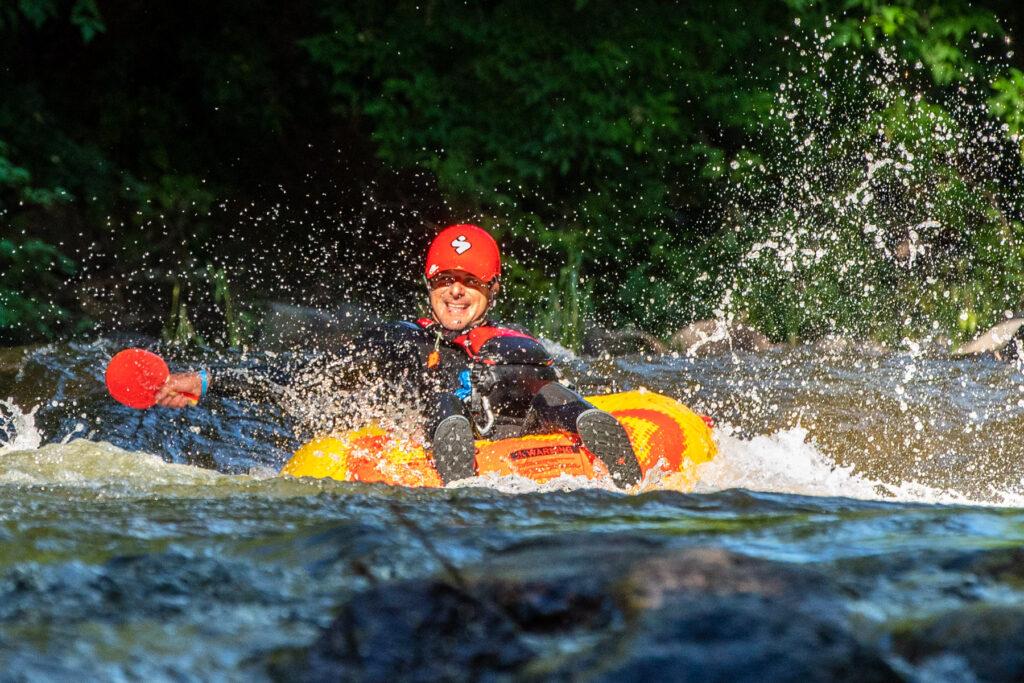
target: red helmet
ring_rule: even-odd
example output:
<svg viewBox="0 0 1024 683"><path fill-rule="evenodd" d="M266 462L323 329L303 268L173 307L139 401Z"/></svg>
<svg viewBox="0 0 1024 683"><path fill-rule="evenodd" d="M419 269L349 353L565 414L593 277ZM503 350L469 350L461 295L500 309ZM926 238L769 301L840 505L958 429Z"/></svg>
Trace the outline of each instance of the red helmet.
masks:
<svg viewBox="0 0 1024 683"><path fill-rule="evenodd" d="M428 280L439 273L450 270L461 270L485 282L489 282L500 276L501 267L499 247L493 238L482 228L469 224L451 225L440 232L433 241L428 250L425 267L425 275Z"/></svg>

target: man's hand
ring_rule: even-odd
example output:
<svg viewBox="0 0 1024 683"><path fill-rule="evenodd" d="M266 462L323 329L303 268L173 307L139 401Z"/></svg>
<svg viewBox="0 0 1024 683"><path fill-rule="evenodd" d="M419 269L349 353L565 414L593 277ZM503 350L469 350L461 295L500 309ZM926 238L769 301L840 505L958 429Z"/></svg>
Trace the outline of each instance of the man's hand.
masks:
<svg viewBox="0 0 1024 683"><path fill-rule="evenodd" d="M179 409L189 405L195 405L195 399L190 398L187 394L197 397L201 396L202 384L198 373L182 373L178 374L171 374L155 396L157 405Z"/></svg>

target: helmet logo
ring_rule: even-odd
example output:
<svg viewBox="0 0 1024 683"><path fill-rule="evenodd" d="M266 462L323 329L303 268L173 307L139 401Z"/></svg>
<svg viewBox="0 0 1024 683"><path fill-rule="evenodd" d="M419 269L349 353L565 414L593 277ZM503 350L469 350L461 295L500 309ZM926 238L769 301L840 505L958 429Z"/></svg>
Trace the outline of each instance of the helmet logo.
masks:
<svg viewBox="0 0 1024 683"><path fill-rule="evenodd" d="M451 245L455 250L458 255L462 255L463 253L471 248L471 244L464 235L461 235L451 242Z"/></svg>

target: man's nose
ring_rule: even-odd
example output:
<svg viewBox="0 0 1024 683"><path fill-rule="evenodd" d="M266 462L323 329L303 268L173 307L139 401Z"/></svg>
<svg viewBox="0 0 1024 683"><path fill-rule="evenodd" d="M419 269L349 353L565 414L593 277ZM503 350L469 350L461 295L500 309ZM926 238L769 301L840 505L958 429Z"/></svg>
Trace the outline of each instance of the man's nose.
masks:
<svg viewBox="0 0 1024 683"><path fill-rule="evenodd" d="M456 280L452 285L450 290L450 294L455 297L458 298L465 294L465 288L462 282Z"/></svg>

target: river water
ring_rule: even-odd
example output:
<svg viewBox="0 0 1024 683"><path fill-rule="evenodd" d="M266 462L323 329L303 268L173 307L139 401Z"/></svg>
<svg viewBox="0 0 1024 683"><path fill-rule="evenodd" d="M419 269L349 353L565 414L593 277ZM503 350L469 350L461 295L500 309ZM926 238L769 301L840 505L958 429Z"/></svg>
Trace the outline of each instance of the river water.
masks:
<svg viewBox="0 0 1024 683"><path fill-rule="evenodd" d="M1024 584L951 564L948 558L1014 551L1024 543L1024 377L1018 367L986 359L953 360L914 345L899 350L848 349L828 354L810 347L699 359L671 356L567 359L566 370L589 393L644 387L675 397L716 419L720 456L705 466L696 492L651 491L632 496L568 479L541 487L515 480L476 480L443 490L417 490L274 477L296 444L294 418L273 404L214 398L186 411L133 411L109 401L102 383L103 365L123 342L100 341L0 350L0 474L0 654L5 680L66 680L70 675L109 680L263 680L273 676L266 659L282 649L308 647L350 599L373 586L479 567L526 542L628 537L676 549L707 547L818 570L844 588L844 606L861 641L871 643L909 680L968 680L974 675L963 661L922 662L888 644L896 629L959 609L1024 608ZM172 368L205 359L171 359Z"/></svg>

